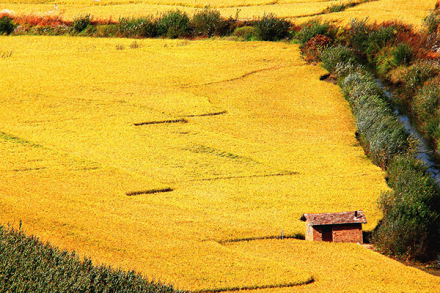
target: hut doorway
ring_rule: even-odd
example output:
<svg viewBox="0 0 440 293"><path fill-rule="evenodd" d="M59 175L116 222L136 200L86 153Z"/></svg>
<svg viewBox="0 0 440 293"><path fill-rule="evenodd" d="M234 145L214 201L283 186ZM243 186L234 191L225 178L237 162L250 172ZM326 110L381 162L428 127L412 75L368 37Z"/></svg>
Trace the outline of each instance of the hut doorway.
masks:
<svg viewBox="0 0 440 293"><path fill-rule="evenodd" d="M333 235L332 226L330 225L326 226L322 226L322 241L326 241L331 242L333 241Z"/></svg>

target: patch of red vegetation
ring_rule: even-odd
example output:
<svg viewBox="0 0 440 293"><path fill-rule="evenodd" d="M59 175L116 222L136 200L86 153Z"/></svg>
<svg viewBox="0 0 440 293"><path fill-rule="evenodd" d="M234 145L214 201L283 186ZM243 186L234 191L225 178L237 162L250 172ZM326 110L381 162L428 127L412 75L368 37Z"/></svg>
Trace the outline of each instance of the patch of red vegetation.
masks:
<svg viewBox="0 0 440 293"><path fill-rule="evenodd" d="M62 25L70 25L71 23L70 21L66 21L61 18L60 16L56 15L46 15L42 16L33 14L28 14L30 15L22 15L14 16L13 19L16 24L21 25L40 27L43 26L49 26L54 27Z"/></svg>
<svg viewBox="0 0 440 293"><path fill-rule="evenodd" d="M326 48L332 43L332 39L326 36L322 35L316 35L316 36L309 40L301 50L303 54L304 58L307 62L319 61L320 59L321 52Z"/></svg>

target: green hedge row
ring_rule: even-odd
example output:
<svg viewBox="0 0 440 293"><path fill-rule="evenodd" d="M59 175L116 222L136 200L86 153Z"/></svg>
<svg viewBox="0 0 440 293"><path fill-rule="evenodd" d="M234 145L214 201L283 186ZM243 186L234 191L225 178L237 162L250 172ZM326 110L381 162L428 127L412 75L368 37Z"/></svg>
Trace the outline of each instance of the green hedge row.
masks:
<svg viewBox="0 0 440 293"><path fill-rule="evenodd" d="M243 27L252 27L252 33L245 37L249 40L276 41L289 38L292 34L292 23L284 19L277 18L272 12L258 19L247 21L242 21L232 18L222 18L219 11L208 9L198 11L191 17L185 12L178 10L168 11L156 17L151 16L136 18L122 18L117 22L95 20L91 15L78 16L71 22L67 22L55 17L38 18L37 16L20 19L7 15L0 16L0 34L9 34L76 35L100 37L154 38L158 37L173 38L196 38L200 37L227 36L233 35L236 30ZM236 35L240 35L239 31Z"/></svg>

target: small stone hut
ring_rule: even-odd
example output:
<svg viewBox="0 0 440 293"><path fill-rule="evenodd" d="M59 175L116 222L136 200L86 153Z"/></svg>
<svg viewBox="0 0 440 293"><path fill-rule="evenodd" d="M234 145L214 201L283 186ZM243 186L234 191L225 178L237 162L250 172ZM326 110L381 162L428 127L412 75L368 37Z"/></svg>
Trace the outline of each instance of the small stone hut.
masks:
<svg viewBox="0 0 440 293"><path fill-rule="evenodd" d="M309 241L319 241L340 242L359 243L363 243L362 224L367 223L367 222L362 210L355 211L336 213L303 214L300 219L300 220L305 222L306 231L305 232L305 239Z"/></svg>

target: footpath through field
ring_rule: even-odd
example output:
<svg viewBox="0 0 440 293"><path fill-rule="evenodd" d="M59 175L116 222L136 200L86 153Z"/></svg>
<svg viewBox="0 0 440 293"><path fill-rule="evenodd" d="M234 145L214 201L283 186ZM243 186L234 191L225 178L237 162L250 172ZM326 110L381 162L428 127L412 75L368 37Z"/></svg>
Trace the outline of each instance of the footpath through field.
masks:
<svg viewBox="0 0 440 293"><path fill-rule="evenodd" d="M296 45L280 43L218 41L96 39L68 37L26 37L1 37L0 50L14 53L10 57L1 59L0 148L0 220L2 224L23 222L24 230L56 245L89 256L96 262L139 271L149 277L189 290L210 290L275 287L281 292L285 286L315 282L299 286L294 290L317 291L328 288L350 291L435 291L438 287L438 279L353 244L308 243L296 239L237 241L252 238L274 238L281 234L292 236L305 233L299 218L302 213L327 212L363 209L369 222L365 228L371 230L381 218L375 204L380 192L387 189L383 172L366 158L354 135L355 127L348 107L337 86L318 80L325 70L303 63Z"/></svg>

